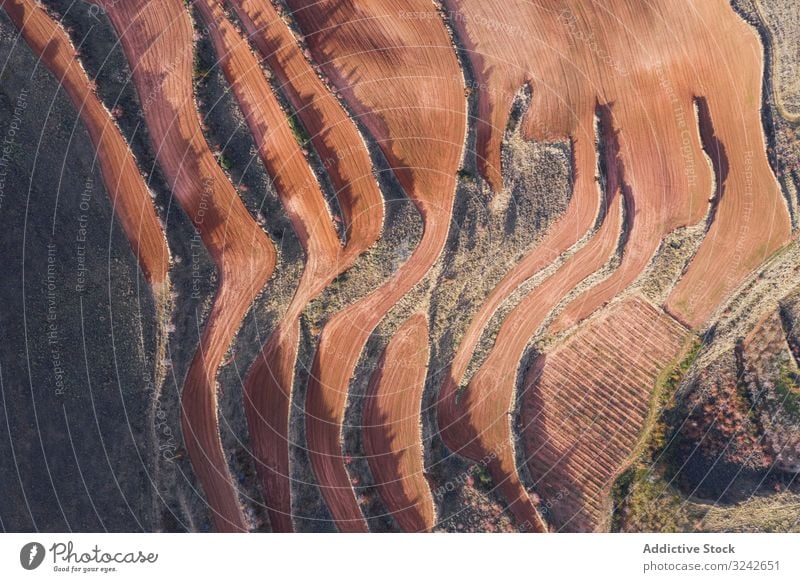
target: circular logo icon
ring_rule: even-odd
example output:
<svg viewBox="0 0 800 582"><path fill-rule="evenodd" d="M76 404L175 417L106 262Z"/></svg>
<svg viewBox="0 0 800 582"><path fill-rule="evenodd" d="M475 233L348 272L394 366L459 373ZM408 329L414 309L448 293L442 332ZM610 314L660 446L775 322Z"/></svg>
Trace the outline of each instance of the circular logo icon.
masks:
<svg viewBox="0 0 800 582"><path fill-rule="evenodd" d="M40 566L45 557L45 549L43 545L37 542L30 542L23 546L20 552L20 562L23 568L27 570L33 570Z"/></svg>

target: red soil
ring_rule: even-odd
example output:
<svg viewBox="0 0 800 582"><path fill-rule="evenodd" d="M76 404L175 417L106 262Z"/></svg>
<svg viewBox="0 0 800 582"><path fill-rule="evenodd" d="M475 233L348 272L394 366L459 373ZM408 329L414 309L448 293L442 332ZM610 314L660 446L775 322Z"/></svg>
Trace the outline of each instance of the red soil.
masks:
<svg viewBox="0 0 800 582"><path fill-rule="evenodd" d="M286 430L289 412L289 396L293 382L299 331L299 315L310 299L317 295L341 270L350 266L340 261L340 244L322 190L306 160L283 112L248 44L225 15L222 5L217 0L201 0L196 3L209 31L221 68L232 88L268 172L306 255L306 265L301 281L282 321L267 343L261 358L257 360L246 382L246 406L254 451L265 486L265 495L274 531L291 531L290 506L285 505L289 493ZM275 472L275 466L280 466L280 472ZM287 461L284 471L282 459Z"/></svg>
<svg viewBox="0 0 800 582"><path fill-rule="evenodd" d="M719 305L741 284L745 277L763 263L788 240L790 228L787 211L781 198L779 187L765 157L759 110L749 101L743 104L720 95L708 101L713 114L715 104L721 111L727 105L733 123L715 122L714 127L722 144L726 147L730 170L721 192L722 197L713 224L687 271L667 299L666 308L678 318L693 327L698 327L706 323ZM761 69L745 68L745 82L751 87L760 87ZM740 52L746 61L756 61L761 64L761 47L748 46L749 52ZM756 93L755 102L761 104L760 93ZM725 119L721 114L713 119ZM725 38L736 35L730 32Z"/></svg>
<svg viewBox="0 0 800 582"><path fill-rule="evenodd" d="M649 3L620 0L598 4L571 0L538 4L521 1L450 0L451 16L470 55L479 88L478 153L484 159L481 170L497 191L501 188L500 145L515 92L526 82L533 87L534 98L523 125L526 137L541 139L570 136L597 100L613 105L615 125L619 128L624 179L632 193L634 210L625 257L616 273L567 310L555 327L558 331L585 317L631 283L646 266L664 235L677 227L696 223L706 214L710 186L699 140L692 125L694 96L706 98L717 135L727 151L730 169L713 223L703 244L667 303L672 314L695 327L702 324L733 288L789 237L788 215L776 182L768 167L759 113L761 101L762 51L756 35L733 11L725 0L692 0L686 4L661 0Z"/></svg>
<svg viewBox="0 0 800 582"><path fill-rule="evenodd" d="M541 242L506 274L480 307L464 335L451 363L450 377L456 386L465 372L478 342L485 328L498 308L522 284L542 269L551 264L566 250L578 241L593 225L600 209L600 197L596 177L597 158L595 148L594 114L588 114L571 138L573 163L573 193L566 211L550 228ZM443 395L449 395L448 389L455 386L443 387Z"/></svg>
<svg viewBox="0 0 800 582"><path fill-rule="evenodd" d="M404 11L430 10L430 5L422 1L401 2L394 0L360 3L328 0L320 2L289 0L289 4L313 54L381 148L401 185L419 210L425 225L421 241L410 258L385 285L333 316L323 329L309 384L306 404L308 449L312 465L323 494L340 530L367 531L343 462L340 439L349 381L370 334L396 302L426 274L439 256L447 238L455 187L455 175L460 163L465 135L466 115L463 80L447 32L440 19L403 19Z"/></svg>
<svg viewBox="0 0 800 582"><path fill-rule="evenodd" d="M609 126L608 109L598 107L598 119L606 178L606 212L602 224L591 240L554 273L528 295L509 313L500 329L491 352L462 396L457 394L457 388L481 331L473 322L470 328L477 337L468 334L460 346L450 375L442 386L438 410L439 427L444 441L450 449L474 460L491 459L488 467L501 493L505 496L518 523L526 525L526 531L544 531L544 527L519 479L511 446L511 432L508 415L512 407L519 365L528 342L549 313L573 287L601 267L610 257L620 237L622 214L621 169L619 165L617 136ZM583 175L580 171L581 181L576 181L576 188L581 184L587 196L594 188L594 173ZM519 271L512 270L507 279ZM514 289L504 288L507 294ZM502 283L492 293L503 287Z"/></svg>
<svg viewBox="0 0 800 582"><path fill-rule="evenodd" d="M731 292L790 237L788 214L767 161L760 117L763 56L757 37L724 0L582 2L578 0L544 1L448 0L449 16L467 50L478 91L477 150L480 171L498 193L502 188L500 148L514 96L527 83L534 97L522 125L525 139L571 139L575 190L567 210L533 251L507 273L475 316L456 353L438 405L440 431L449 448L472 459L492 459L488 468L518 521L539 532L547 529L517 475L508 416L524 348L555 306L577 284L604 264L618 239L622 202L626 217L622 262L613 274L568 303L549 331L564 332L595 312L636 281L669 231L701 221L711 209L707 235L665 304L670 314L692 328L702 327ZM367 531L342 458L341 431L349 384L367 340L391 308L427 274L446 242L467 123L463 81L449 37L432 4L420 0L287 0L314 58L385 155L401 186L419 210L424 226L422 239L410 259L383 285L333 316L324 327L309 383L306 406L307 447L317 481L340 531ZM198 5L230 83L307 257L306 269L290 306L246 378L247 414L275 531L291 531L288 444L288 411L299 333L298 318L309 302L379 237L384 210L367 152L353 122L316 72L269 0L231 0L243 25L306 129L336 189L347 230L347 245L341 246L322 192L250 47L224 14L221 0L199 0ZM221 531L248 529L218 436L216 372L246 310L274 270L275 249L250 216L204 142L192 93L193 33L188 15L179 0L97 0L107 11L125 49L157 158L182 207L197 227L221 274L218 293L183 390L183 427L187 448ZM594 530L605 524L610 485L628 461L646 416L656 375L678 354L687 330L636 295L618 304L539 360L527 376L523 397L524 441L537 491L549 502L549 519L561 529ZM426 320L419 314L409 319L390 343L371 382L364 435L379 492L405 530L430 530L434 517L430 493L424 481L418 415L428 357ZM64 31L32 0L4 0L1 5L67 91L89 130L110 196L145 274L156 288L167 278L168 250L145 185L127 145L95 94ZM609 210L597 234L525 298L504 321L492 350L462 397L455 392L491 317L519 286L557 259L591 229L599 212L593 120L600 108L607 114L600 139ZM408 383L412 398L396 389Z"/></svg>
<svg viewBox="0 0 800 582"><path fill-rule="evenodd" d="M304 57L291 31L278 16L270 1L237 1L234 5L249 35L279 81L280 86L305 128L331 179L347 226L347 244L342 248L330 238L335 236L322 194L303 158L282 112L272 106L271 117L261 123L246 114L268 169L275 178L277 188L307 253L308 263L317 267L308 269L281 325L265 344L262 356L253 365L245 383L248 418L255 455L258 460L273 531L292 531L291 512L288 434L289 407L299 333L297 317L308 302L337 275L350 267L357 257L379 237L383 219L383 200L372 172L371 161L356 127ZM251 95L268 94L263 98L275 102L270 90L241 41L236 40L247 66L238 68L251 73L246 78L224 68L234 88L247 84L252 87ZM283 134L282 145L268 143L259 128L280 125ZM300 164L281 163L286 154ZM238 99L245 111L246 94ZM322 216L327 223L314 224ZM260 107L258 99L249 110ZM290 175L285 179L279 179L285 173Z"/></svg>
<svg viewBox="0 0 800 582"><path fill-rule="evenodd" d="M214 304L186 378L182 395L184 437L189 455L214 515L216 528L221 531L243 531L248 527L240 506L237 489L232 480L220 440L217 407L216 375L226 350L254 298L272 274L275 263L274 247L246 210L233 187L218 165L203 137L192 93L193 32L189 16L180 0L127 0L123 2L107 0L101 2L119 36L133 75L150 135L160 164L179 202L197 228L219 271L220 281Z"/></svg>
<svg viewBox="0 0 800 582"><path fill-rule="evenodd" d="M314 147L328 173L335 190L347 229L347 245L343 252L347 255L358 255L375 242L381 231L383 219L383 198L372 173L371 160L356 127L338 101L331 93L304 56L291 31L276 12L269 0L232 0L232 4L251 40L269 66L283 92L310 136Z"/></svg>
<svg viewBox="0 0 800 582"><path fill-rule="evenodd" d="M371 380L363 415L363 433L365 450L371 471L382 500L402 529L407 532L430 531L434 525L435 515L431 492L424 474L422 435L420 423L422 396L429 358L427 316L417 313L405 322L390 341Z"/></svg>
<svg viewBox="0 0 800 582"><path fill-rule="evenodd" d="M56 78L80 114L95 148L106 188L118 217L146 278L158 293L166 280L169 268L169 251L148 190L129 147L110 115L94 93L92 86L65 31L34 0L4 0L1 5L32 49Z"/></svg>
<svg viewBox="0 0 800 582"><path fill-rule="evenodd" d="M592 322L555 350L539 357L527 375L522 396L523 438L528 465L535 488L549 508L548 521L560 531L593 531L607 526L610 513L609 496L613 482L626 466L637 442L651 403L651 391L660 372L678 357L687 332L682 326L641 298L635 296L616 305L599 319Z"/></svg>
<svg viewBox="0 0 800 582"><path fill-rule="evenodd" d="M286 117L248 44L228 19L219 0L199 0L196 4L207 27L218 58L218 63L230 85L241 109L262 159L307 256L307 264L299 287L307 292L301 295L318 293L338 270L336 259L339 254L340 243L333 225L332 218L319 185L290 127Z"/></svg>
<svg viewBox="0 0 800 582"><path fill-rule="evenodd" d="M453 0L450 15L468 51L477 81L480 121L477 128L479 167L497 192L501 189L500 148L513 98L522 84L532 85L534 98L522 125L525 136L535 140L571 137L597 101L610 104L608 126L617 130L619 182L627 194L627 232L621 265L612 275L572 301L554 322L551 331L563 331L588 316L630 285L645 268L667 232L703 219L711 189L711 171L703 156L703 147L712 159L719 185L711 230L697 257L702 258L723 218L722 207L739 212L739 223L725 222L732 237L739 227L754 245L758 237L771 252L788 237L788 217L773 177L761 174L767 193L756 202L767 219L760 225L741 225L750 219L743 169L766 162L761 127L741 120L758 118L761 58L745 61L745 91L723 63L733 67L737 48L705 45L712 36L704 28L709 21L725 29L724 42L751 49L758 46L757 38L723 2L705 4L701 14L680 6L643 5L620 1L611 6L562 1L557 7L520 2L503 3ZM487 451L495 452L494 478L507 486L509 499L526 498L514 471L508 422L496 422L508 412L521 353L546 312L583 277L570 278L568 267L590 274L599 263L582 265L587 246L566 267L537 289L507 319L491 353L458 406L455 391L485 326L504 299L535 270L515 267L492 293L471 324L457 352L440 396L440 429L448 446L472 458L486 458ZM740 244L738 264L730 264L731 250L717 244L714 264L732 281L740 282L766 255ZM730 159L725 150L749 143L757 162ZM694 97L703 94L716 120L701 113L697 128L694 113ZM686 41L640 44L640 39L672 35L674 25ZM724 292L709 287L705 318L733 287ZM719 125L739 126L739 136L725 139ZM698 267L696 260L685 275L691 280ZM527 505L515 509L518 519L528 511ZM555 297L546 297L550 287L558 289ZM738 162L739 175L729 171ZM535 261L536 251L524 261Z"/></svg>
<svg viewBox="0 0 800 582"><path fill-rule="evenodd" d="M488 468L499 491L506 499L518 524L527 524L526 531L542 531L546 529L521 483L516 469L509 415L512 410L518 371L525 349L533 335L556 304L577 284L603 265L610 258L618 241L621 227L621 196L617 195L612 198L605 220L594 237L564 265L531 293L510 312L500 329L491 352L460 398L456 393L456 385L452 378L443 386L439 406L439 426L443 439L450 449L474 460L490 458Z"/></svg>

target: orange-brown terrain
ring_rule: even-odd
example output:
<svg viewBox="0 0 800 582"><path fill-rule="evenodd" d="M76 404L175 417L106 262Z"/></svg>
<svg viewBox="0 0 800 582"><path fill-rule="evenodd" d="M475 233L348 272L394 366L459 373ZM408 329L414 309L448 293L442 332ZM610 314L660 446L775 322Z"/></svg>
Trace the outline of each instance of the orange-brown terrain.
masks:
<svg viewBox="0 0 800 582"><path fill-rule="evenodd" d="M142 0L121 3L109 1L101 2L118 34L132 71L144 115L159 162L178 200L197 228L219 271L219 285L213 308L206 323L198 349L187 374L182 393L183 429L186 446L213 513L216 526L220 531L240 531L248 528L220 441L217 413L217 370L242 319L257 294L272 274L275 264L275 252L272 244L247 211L204 140L192 92L193 32L189 16L179 0L158 1Z"/></svg>
<svg viewBox="0 0 800 582"><path fill-rule="evenodd" d="M597 183L597 158L595 150L596 135L594 124L594 115L590 115L570 138L573 161L573 194L566 212L550 229L541 242L506 274L500 282L491 292L471 321L451 364L451 379L457 383L464 373L482 333L499 306L523 283L555 260L590 230L598 215L602 202Z"/></svg>
<svg viewBox="0 0 800 582"><path fill-rule="evenodd" d="M232 4L246 30L250 40L260 53L277 79L282 90L305 128L332 182L345 221L347 242L341 261L345 263L373 244L380 234L383 223L383 198L372 173L372 164L357 128L337 99L319 77L306 58L289 28L280 17L273 5L268 0L233 0Z"/></svg>
<svg viewBox="0 0 800 582"><path fill-rule="evenodd" d="M402 529L407 532L431 531L435 524L434 506L423 463L423 448L419 418L421 410L422 394L429 358L427 342L428 326L425 314L415 314L400 328L390 342L372 378L367 395L363 420L364 442L369 464L385 504Z"/></svg>
<svg viewBox="0 0 800 582"><path fill-rule="evenodd" d="M350 379L368 337L393 305L422 279L440 255L446 241L456 183L455 174L461 160L466 120L466 106L459 66L442 22L435 20L403 20L398 12L405 8L426 9L427 3L389 1L367 5L325 1L306 7L300 2L289 3L314 55L381 148L406 194L415 204L424 222L422 238L411 256L383 286L334 315L323 328L309 383L306 407L308 447L313 469L338 528L344 531L363 531L367 529L345 468L340 444L342 423ZM383 90L390 80L392 91Z"/></svg>
<svg viewBox="0 0 800 582"><path fill-rule="evenodd" d="M157 310L158 354L149 354L149 304L137 306L140 326L113 358L120 387L119 360L153 361L159 386L123 393L149 411L149 441L170 470L144 471L155 490L148 512L159 530L272 531L698 531L719 502L736 504L777 491L800 495L792 477L800 466L800 342L794 326L800 315L795 285L800 246L792 230L798 226L797 140L787 52L800 33L775 16L796 8L732 0L613 0L599 4L571 0L373 0L97 0L81 13L66 0L0 0L3 13L58 82L85 126L113 208L142 273L172 311ZM52 188L36 172L14 167L4 145L0 155L0 208L25 207L25 240L46 241L49 266L56 226L47 234L28 213L25 196ZM93 330L78 337L57 309L56 282L71 276L74 248L68 245L58 269L45 270L26 287L47 287L47 331L48 375L65 373L51 338L61 335L92 353ZM0 57L16 50L0 18ZM117 278L131 277L116 263L91 267ZM12 131L22 131L25 107L15 104ZM209 259L182 238L197 232ZM196 347L184 336L191 325L201 329ZM0 86L2 104L21 97ZM20 325L28 348L28 308ZM83 44L110 54L80 53Z"/></svg>
<svg viewBox="0 0 800 582"><path fill-rule="evenodd" d="M154 287L154 292L158 295L167 279L170 259L164 235L155 212L148 188L144 181L129 147L115 125L111 116L95 95L92 85L76 56L76 51L64 30L33 0L9 0L3 2L2 6L28 43L56 78L80 113L97 152L97 156L112 204L145 276Z"/></svg>
<svg viewBox="0 0 800 582"><path fill-rule="evenodd" d="M539 531L545 527L538 516L519 480L516 470L508 412L512 407L519 363L531 338L549 313L572 288L607 262L618 244L623 221L623 196L616 135L608 127L609 117L603 113L598 121L602 124L602 162L605 172L602 224L592 238L557 271L523 299L507 316L494 341L494 347L461 395L457 389L465 368L453 366L441 389L439 408L439 428L446 443L453 450L473 459L491 458L489 470L519 523L530 523ZM459 347L467 362L477 338L471 338L471 342ZM594 172L581 178L596 189Z"/></svg>
<svg viewBox="0 0 800 582"><path fill-rule="evenodd" d="M746 105L747 100L758 102L762 66L757 39L723 2L693 6L694 12L676 4L661 3L635 10L624 1L613 7L589 7L568 1L537 6L522 2L505 5L464 1L453 1L451 16L466 43L478 81L478 107L481 118L477 128L479 167L497 192L501 189L500 144L515 93L524 83L533 86L533 99L522 125L528 139L570 138L598 102L607 104L607 128L616 134L618 184L628 198L622 259L611 274L576 297L558 315L549 330L562 333L590 315L628 287L642 273L665 236L677 228L699 223L712 203L707 235L665 305L679 320L699 326L741 280L789 238L788 215L777 184L767 164L757 110ZM570 260L554 284L567 283L572 271L577 277L549 302L540 298L550 290L545 282L510 314L495 341L495 347L467 391L462 410L472 420L457 419L454 409L440 414L440 428L454 450L473 444L469 457L477 460L509 439L504 415L510 408L510 396L521 354L540 322L571 287L603 264L586 260L578 254L573 259L584 270L573 271ZM706 46L696 28L711 20L741 31L724 38L738 46ZM511 450L497 457L497 475L514 499L525 496L515 482ZM642 34L667 36L673 32L685 36L679 54L663 54L669 42L637 50ZM477 338L467 332L466 355L457 354L451 377L444 382L443 397L449 400ZM746 61L744 81L718 65L744 52L757 57ZM485 379L513 376L499 405ZM530 22L533 34L524 34L517 25L518 43L508 43L508 33L519 22ZM750 220L765 221L755 229L763 234L746 244L751 232ZM705 148L719 184L713 192L709 165L702 157ZM465 434L448 439L449 425L460 423ZM736 233L734 241L718 243L719 232ZM698 94L710 110L694 113ZM542 312L521 323L534 303ZM753 183L760 183L766 195L753 197ZM738 121L725 125L714 121L717 115ZM493 438L485 435L489 426L503 433ZM488 314L473 321L477 334ZM518 329L516 342L507 339L508 329ZM684 298L691 287L691 302ZM614 340L624 344L625 335ZM709 67L716 75L703 73ZM591 252L591 243L581 251ZM524 54L537 56L525 61Z"/></svg>
<svg viewBox="0 0 800 582"><path fill-rule="evenodd" d="M591 274L609 259L618 241L622 219L622 195L617 189L607 201L605 220L593 239L561 268L525 298L508 316L501 327L495 340L493 349L462 394L457 393L455 379L448 378L441 389L439 409L439 426L445 441L451 449L473 459L491 458L488 469L519 523L527 523L540 532L546 527L541 521L518 477L512 447L511 425L508 414L513 407L514 389L517 381L518 367L530 339L559 300L576 284Z"/></svg>
<svg viewBox="0 0 800 582"><path fill-rule="evenodd" d="M262 357L255 364L246 382L246 404L255 453L264 478L267 502L274 531L291 531L291 507L289 501L287 428L290 395L293 382L299 329L299 315L308 303L339 273L348 268L357 255L349 249L342 250L326 203L319 184L306 161L300 147L249 45L226 17L221 3L209 0L201 0L198 5L220 59L220 65L237 98L263 161L306 254L306 264L302 278L281 324L265 345Z"/></svg>
<svg viewBox="0 0 800 582"><path fill-rule="evenodd" d="M614 481L629 461L651 403L651 390L662 368L678 355L687 330L643 300L634 297L617 305L599 320L579 332L561 347L537 359L526 378L523 390L523 429L525 453L534 486L544 500L558 497L561 489L569 493L551 509L550 522L559 531L592 531L606 526L610 510L609 495ZM620 345L619 338L625 338L625 345Z"/></svg>
<svg viewBox="0 0 800 582"><path fill-rule="evenodd" d="M298 328L297 319L304 306L338 274L348 269L357 257L377 240L383 223L383 200L372 172L371 161L355 126L339 103L308 63L290 30L270 2L236 1L234 6L253 43L279 82L279 89L283 91L304 127L332 182L345 224L346 242L341 248L329 241L324 249L307 249L308 262L313 266L306 274L285 317L286 322L266 343L262 357L255 362L247 377L249 424L265 485L265 494L270 512L273 530L291 531L291 514L288 437L289 402L294 376ZM324 219L328 223L310 227L297 224L298 235L329 238L334 234L320 189L301 156L295 160L305 166L306 185L287 185L282 190L285 203L290 208L293 193L302 192L307 197L312 197L318 208L303 211L306 221ZM274 156L292 150L276 147L271 149L265 144L262 150ZM289 168L273 163L272 173L287 172Z"/></svg>
<svg viewBox="0 0 800 582"><path fill-rule="evenodd" d="M705 215L711 190L697 132L693 126L693 98L700 96L708 101L715 133L724 146L730 169L706 238L666 304L672 314L693 326L701 325L728 294L761 262L788 240L789 220L776 182L768 166L758 110L764 62L756 34L732 12L727 2L656 2L645 6L624 0L601 6L569 1L532 4L524 1L504 3L455 0L447 3L466 46L479 83L478 159L483 172L496 190L501 189L500 144L514 95L524 83L533 86L533 101L524 121L524 132L529 139L549 139L573 135L599 101L610 105L619 134L624 181L632 193L635 211L629 227L627 249L615 273L563 315L556 330L580 320L628 286L643 269L666 234L678 227L697 223ZM714 23L714 34L709 34L709 23Z"/></svg>

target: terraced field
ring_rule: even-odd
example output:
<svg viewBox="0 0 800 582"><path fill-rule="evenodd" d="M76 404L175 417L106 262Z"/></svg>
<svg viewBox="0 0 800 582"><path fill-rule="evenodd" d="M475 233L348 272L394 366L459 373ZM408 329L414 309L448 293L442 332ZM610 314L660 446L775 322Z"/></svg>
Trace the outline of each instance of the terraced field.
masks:
<svg viewBox="0 0 800 582"><path fill-rule="evenodd" d="M610 514L609 497L612 484L632 455L651 403L652 389L661 370L678 356L687 330L642 299L634 297L617 305L606 314L583 329L562 346L538 359L528 373L523 390L523 433L528 465L537 490L546 498L556 498L561 488L569 491L568 497L552 509L551 525L561 531L591 531L607 528Z"/></svg>
<svg viewBox="0 0 800 582"><path fill-rule="evenodd" d="M349 380L368 337L394 304L423 278L439 257L447 238L456 183L455 175L461 159L466 123L466 109L459 68L443 23L436 20L403 20L399 12L407 3L390 2L361 5L333 2L315 3L311 9L295 2L289 3L312 51L354 111L378 143L408 197L414 202L424 223L422 238L410 257L383 286L334 315L322 331L309 383L306 411L309 455L319 484L339 528L349 532L367 529L344 466L339 442ZM381 85L391 79L393 90L386 92ZM386 41L393 36L404 41L396 44ZM412 7L426 8L425 2L414 2ZM342 58L329 59L333 53Z"/></svg>
<svg viewBox="0 0 800 582"><path fill-rule="evenodd" d="M438 530L603 531L612 527L612 491L619 476L655 449L644 445L663 432L683 399L721 353L737 353L742 402L772 393L756 425L779 472L797 467L794 405L798 380L788 266L800 250L792 229L796 192L774 170L791 164L787 110L794 102L786 75L770 79L761 42L780 59L795 38L785 30L760 35L726 0L581 1L393 0L98 0L85 15L59 1L2 0L2 11L69 97L88 131L116 217L159 304L156 378L163 383L169 369L181 387L173 404L182 428L173 458L187 493L154 509L164 529L243 531L429 532ZM128 68L109 72L101 55L81 55L71 21L96 20L80 34L107 34L109 56L120 52ZM132 87L128 114L110 102L105 84ZM687 374L680 364L689 345L698 345L703 374ZM184 236L195 230L212 263L209 275L199 275L200 254ZM750 19L775 28L775 11L755 2ZM202 279L212 295L187 298L178 292ZM169 409L169 395L157 386L148 407ZM553 176L542 193L530 176ZM198 346L185 339L190 326L198 328ZM549 157L532 155L534 147L548 148ZM169 215L174 198L181 216ZM662 394L667 375L673 394Z"/></svg>
<svg viewBox="0 0 800 582"><path fill-rule="evenodd" d="M192 93L193 31L189 15L181 1L154 2L142 0L122 3L109 1L102 4L117 32L131 68L147 125L160 164L179 202L194 223L217 266L220 281L213 308L207 320L200 344L187 374L182 394L184 439L213 513L216 527L222 531L247 529L246 523L220 440L218 423L216 378L217 370L245 313L272 273L276 262L274 247L244 206L204 139Z"/></svg>
<svg viewBox="0 0 800 582"><path fill-rule="evenodd" d="M97 156L111 201L142 270L158 295L162 292L167 282L170 258L163 231L158 221L150 194L130 149L116 126L110 114L95 95L92 83L83 69L74 47L65 31L33 0L16 0L3 3L3 7L27 42L59 82L81 114L97 152Z"/></svg>
<svg viewBox="0 0 800 582"><path fill-rule="evenodd" d="M424 314L415 314L397 332L390 342L372 379L364 412L365 447L370 467L385 503L404 531L409 532L431 531L435 523L434 507L431 492L424 474L422 442L419 418L421 410L422 392L429 359L427 344L428 325Z"/></svg>

